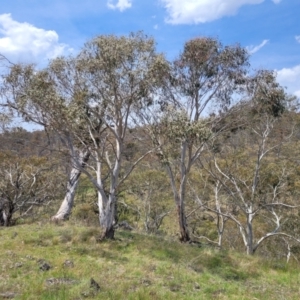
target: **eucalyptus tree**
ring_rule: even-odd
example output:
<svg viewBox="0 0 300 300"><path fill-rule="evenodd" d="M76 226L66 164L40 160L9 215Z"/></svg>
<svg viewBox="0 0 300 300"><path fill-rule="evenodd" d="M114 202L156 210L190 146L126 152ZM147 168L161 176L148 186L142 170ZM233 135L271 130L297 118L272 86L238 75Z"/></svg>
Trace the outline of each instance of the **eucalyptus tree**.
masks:
<svg viewBox="0 0 300 300"><path fill-rule="evenodd" d="M231 46L223 46L218 40L211 38L196 38L185 43L183 51L179 56L170 66L168 74L164 76L163 85L161 93L158 97L158 102L161 106L160 112L155 112L155 116L150 120L152 137L157 150L157 154L167 170L173 192L175 204L177 208L180 233L180 241L185 242L190 240L186 219L185 207L187 183L189 175L193 166L203 151L205 143L222 129L215 130L219 121L227 115L226 110L232 100L236 101L240 99L243 90L249 64L246 50L237 45Z"/></svg>
<svg viewBox="0 0 300 300"><path fill-rule="evenodd" d="M77 97L79 85L77 84L78 79L74 77L75 72L74 67L74 58L67 59L61 58L50 62L49 66L43 70L39 70L33 65L14 64L10 63L8 74L2 75L2 84L1 93L2 101L1 106L9 113L22 118L23 121L33 123L42 126L49 133L53 133L58 136L69 150L71 165L71 169L67 183L65 196L60 208L57 213L53 218L55 220L67 218L71 212L74 200L76 188L83 168L88 160L90 153L86 147L82 147L81 143L76 143L72 149L67 141L81 131L83 124L83 116L86 112L86 109L78 105ZM64 63L68 64L69 76L64 78L64 81L58 85L58 81L55 77L55 70L57 66Z"/></svg>
<svg viewBox="0 0 300 300"><path fill-rule="evenodd" d="M244 123L244 127L231 134L218 151L211 151L211 156L201 157L202 165L209 173L219 187L219 191L221 202L214 208L206 205L199 200L200 205L220 217L229 219L238 226L247 254L252 255L267 240L273 237L280 236L300 242L296 237L284 231L282 226L287 220L284 210L292 210L298 207L290 179L296 171L297 166L286 155L279 155L278 149L288 145L293 133L293 122L289 122L289 128L282 128L281 119L291 116L292 112L288 112L285 117L285 111L291 98L285 94L284 89L276 82L274 73L269 71L261 71L248 81L248 90L251 97L244 107L244 117L249 120ZM276 130L280 132L279 136L275 134ZM224 209L229 207L235 210Z"/></svg>
<svg viewBox="0 0 300 300"><path fill-rule="evenodd" d="M141 153L141 156L124 169L121 169L127 132L139 126L138 119L139 112L142 107L152 105L154 92L159 83L160 74L167 64L163 55L156 53L154 40L139 32L126 37L106 36L100 36L86 43L78 58L77 65L78 71L84 73L87 95L85 104L89 112L89 131L90 137L93 142L91 153L95 162L96 177L92 176L90 172L84 171L97 189L100 225L104 230L103 237L113 237L118 189L135 167L151 150ZM102 120L101 132L94 129L91 119Z"/></svg>
<svg viewBox="0 0 300 300"><path fill-rule="evenodd" d="M5 77L7 105L22 115L27 120L35 122L56 132L69 150L74 167L71 176L72 188L69 195L73 195L80 173L84 172L92 182L97 191L98 197L99 217L100 225L103 230L103 237L112 238L114 234L115 212L117 201L118 187L129 175L137 164L146 154L145 153L121 173L122 157L126 135L130 127L137 126L135 117L139 109L145 105L151 105L153 92L158 82L157 76L166 65L163 55L156 53L154 40L139 32L128 36L99 36L86 43L77 57L63 57L52 60L44 70L35 70L33 66L14 65L9 75ZM64 202L61 210L65 216ZM60 216L60 210L55 217ZM68 202L66 208L69 213Z"/></svg>

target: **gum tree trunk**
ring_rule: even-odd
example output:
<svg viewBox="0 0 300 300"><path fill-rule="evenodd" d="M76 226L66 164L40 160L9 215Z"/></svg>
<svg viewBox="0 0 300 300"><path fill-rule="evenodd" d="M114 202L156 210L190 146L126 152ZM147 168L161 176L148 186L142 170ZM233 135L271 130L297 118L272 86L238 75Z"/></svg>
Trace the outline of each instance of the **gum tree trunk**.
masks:
<svg viewBox="0 0 300 300"><path fill-rule="evenodd" d="M171 167L168 165L167 167L167 171L169 175L170 181L174 196L175 204L177 208L178 221L179 227L180 236L179 240L185 243L190 241L190 238L187 224L186 220L185 205L185 192L187 176L187 170L184 163L185 153L185 149L183 150L181 154L181 170L180 185L179 192L176 188L175 178L172 171Z"/></svg>
<svg viewBox="0 0 300 300"><path fill-rule="evenodd" d="M252 255L254 254L253 235L253 228L252 224L253 216L252 209L251 208L251 212L248 213L247 220L247 251L247 255Z"/></svg>
<svg viewBox="0 0 300 300"><path fill-rule="evenodd" d="M59 209L56 214L52 217L52 221L64 220L68 219L68 218L71 213L72 207L73 207L76 190L77 187L79 182L80 176L82 172L81 169L84 168L90 156L90 152L88 151L80 151L77 160L75 157L73 160L73 166L70 173L69 179L67 185L67 190L63 201Z"/></svg>
<svg viewBox="0 0 300 300"><path fill-rule="evenodd" d="M103 182L101 178L101 163L98 159L97 166L97 172L98 194L99 222L102 233L100 239L114 239L114 226L116 222L117 198L116 194L117 192L118 181L121 163L122 144L117 139L116 148L116 159L113 167L108 157L107 160L111 170L109 193L109 195L106 194L103 187Z"/></svg>
<svg viewBox="0 0 300 300"><path fill-rule="evenodd" d="M185 213L183 203L182 204L177 206L178 218L179 222L180 236L180 241L185 243L190 241L190 238L187 226Z"/></svg>
<svg viewBox="0 0 300 300"><path fill-rule="evenodd" d="M98 193L99 218L99 221L102 232L100 238L101 240L106 239L113 239L114 237L115 213L115 209L116 205L115 200L114 202L111 196L107 199L103 199L102 195ZM105 204L103 203L106 202Z"/></svg>

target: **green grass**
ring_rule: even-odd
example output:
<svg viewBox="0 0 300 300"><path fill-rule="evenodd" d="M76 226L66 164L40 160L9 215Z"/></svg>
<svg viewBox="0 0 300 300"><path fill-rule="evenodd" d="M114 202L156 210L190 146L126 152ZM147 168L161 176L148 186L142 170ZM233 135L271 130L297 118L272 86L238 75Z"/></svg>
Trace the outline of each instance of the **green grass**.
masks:
<svg viewBox="0 0 300 300"><path fill-rule="evenodd" d="M16 294L15 299L56 299L61 300L78 299L173 299L269 299L300 299L300 267L294 262L288 265L282 261L265 261L257 257L247 257L241 253L227 252L181 244L175 241L165 240L160 237L122 231L116 232L116 240L97 243L98 228L74 226L67 223L61 226L51 224L39 225L25 225L0 229L1 250L0 255L0 299L2 294L10 292ZM90 288L90 281L92 277L100 286L100 291ZM40 270L40 266L45 260L52 268L47 271ZM64 266L65 260L71 260L74 264L73 268Z"/></svg>

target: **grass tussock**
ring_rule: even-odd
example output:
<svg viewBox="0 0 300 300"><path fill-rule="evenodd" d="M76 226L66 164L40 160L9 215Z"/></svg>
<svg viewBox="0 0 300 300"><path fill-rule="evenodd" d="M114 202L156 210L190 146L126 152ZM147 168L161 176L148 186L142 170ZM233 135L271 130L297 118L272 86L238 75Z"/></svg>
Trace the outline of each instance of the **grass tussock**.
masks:
<svg viewBox="0 0 300 300"><path fill-rule="evenodd" d="M75 299L173 299L299 299L300 267L296 264L287 264L282 261L265 261L257 257L246 257L241 254L182 244L158 237L123 231L117 231L115 240L98 243L99 229L95 227L83 227L65 224L61 226L47 224L39 226L32 224L0 229L1 250L0 257L0 298L12 294L15 299ZM97 283L92 285L91 278Z"/></svg>

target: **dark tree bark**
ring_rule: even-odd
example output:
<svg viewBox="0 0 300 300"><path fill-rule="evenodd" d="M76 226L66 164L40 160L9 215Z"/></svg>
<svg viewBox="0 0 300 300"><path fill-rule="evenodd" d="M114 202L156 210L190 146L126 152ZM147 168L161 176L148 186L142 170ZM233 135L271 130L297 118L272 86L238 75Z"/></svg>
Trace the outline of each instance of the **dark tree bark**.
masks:
<svg viewBox="0 0 300 300"><path fill-rule="evenodd" d="M7 199L3 197L1 197L0 200L0 226L4 226L7 227L11 225L11 223L14 207L13 203Z"/></svg>
<svg viewBox="0 0 300 300"><path fill-rule="evenodd" d="M186 216L183 205L178 205L177 210L179 223L180 231L180 241L185 243L190 241L190 238L187 226L186 220Z"/></svg>

